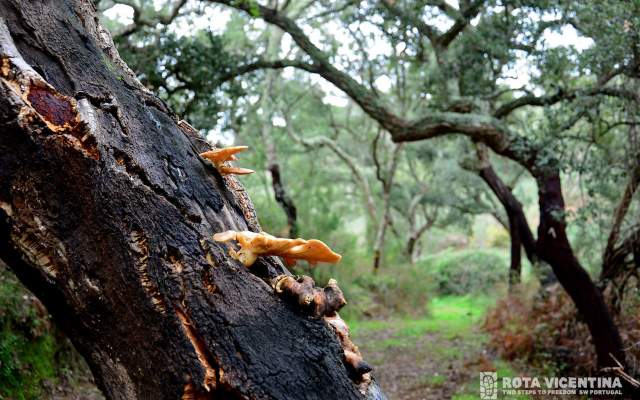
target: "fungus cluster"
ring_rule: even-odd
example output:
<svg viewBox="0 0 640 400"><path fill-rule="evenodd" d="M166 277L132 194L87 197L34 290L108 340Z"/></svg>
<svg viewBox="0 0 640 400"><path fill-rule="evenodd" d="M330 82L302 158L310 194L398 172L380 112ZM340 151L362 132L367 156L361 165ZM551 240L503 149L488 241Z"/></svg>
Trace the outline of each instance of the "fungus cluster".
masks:
<svg viewBox="0 0 640 400"><path fill-rule="evenodd" d="M236 175L244 175L256 172L250 169L230 166L228 162L237 160L236 154L246 150L249 146L234 146L225 148L211 150L200 154L200 156L212 162L213 164L221 175L235 174Z"/></svg>
<svg viewBox="0 0 640 400"><path fill-rule="evenodd" d="M308 276L279 275L270 282L275 293L298 306L302 311L315 318L322 318L334 330L343 350L343 360L351 379L358 383L361 394L366 394L371 379L370 372L372 368L364 361L358 348L350 339L348 326L337 313L346 303L344 296L335 279L330 279L324 288L316 287L313 279ZM334 252L324 242L314 239L309 240L299 239L278 238L264 232L238 231L231 230L214 234L213 240L224 243L235 242L240 249L229 248L229 255L247 267L251 267L259 256L280 256L286 265L293 266L299 260L305 260L313 266L320 262L335 264L341 260L341 255ZM253 170L230 166L227 162L238 160L234 155L247 149L247 146L235 146L205 152L199 155L212 162L221 175L234 174L241 175L253 173Z"/></svg>
<svg viewBox="0 0 640 400"><path fill-rule="evenodd" d="M236 251L232 249L228 252L233 258L238 260L248 267L254 263L258 256L281 256L286 265L291 266L295 265L297 260L304 260L315 266L318 262L332 263L336 263L341 260L341 256L330 249L327 245L320 241L313 239L309 240L299 239L278 238L263 232L258 233L247 231L225 231L225 232L214 234L213 239L219 242L225 242L236 241L241 250Z"/></svg>

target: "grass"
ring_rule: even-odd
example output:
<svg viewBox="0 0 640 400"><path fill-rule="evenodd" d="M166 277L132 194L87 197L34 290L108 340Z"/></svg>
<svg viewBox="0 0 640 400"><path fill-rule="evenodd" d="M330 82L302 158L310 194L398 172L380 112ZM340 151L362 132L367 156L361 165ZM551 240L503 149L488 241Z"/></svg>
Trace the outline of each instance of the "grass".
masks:
<svg viewBox="0 0 640 400"><path fill-rule="evenodd" d="M474 362L475 357L481 354L488 341L488 336L478 328L483 321L486 312L495 302L495 297L484 295L468 295L460 296L451 295L432 298L425 309L423 316L416 318L406 316L394 318L385 321L361 320L348 321L355 341L366 343L367 352L390 357L394 353L415 354L417 361L430 363L435 366L453 365L459 369L468 362ZM451 385L451 376L445 371L440 372L439 367L431 367L421 376L417 377L418 386L436 389ZM477 372L466 375L454 390L458 392L452 398L458 400L477 399L479 395L479 384ZM492 365L497 369L499 376L518 376L508 362L498 360ZM386 360L376 360L378 364L384 364ZM517 397L522 400L528 397Z"/></svg>
<svg viewBox="0 0 640 400"><path fill-rule="evenodd" d="M437 375L430 375L426 376L423 378L423 382L427 385L433 387L439 387L445 384L445 383L447 379L445 375L441 375L439 374Z"/></svg>
<svg viewBox="0 0 640 400"><path fill-rule="evenodd" d="M430 301L424 317L420 318L406 317L384 321L374 320L352 320L348 321L351 331L351 335L355 338L363 333L387 330L392 327L394 332L393 337L380 341L380 345L387 347L408 345L412 340L430 333L437 333L451 339L466 336L473 333L473 328L479 324L486 310L495 299L487 296L447 296L435 298Z"/></svg>

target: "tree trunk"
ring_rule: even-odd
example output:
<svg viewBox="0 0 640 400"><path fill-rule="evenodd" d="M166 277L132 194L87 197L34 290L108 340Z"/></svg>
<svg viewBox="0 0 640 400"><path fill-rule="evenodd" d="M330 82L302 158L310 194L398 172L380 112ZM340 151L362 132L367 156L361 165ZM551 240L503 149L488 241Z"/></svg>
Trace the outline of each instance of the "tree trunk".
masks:
<svg viewBox="0 0 640 400"><path fill-rule="evenodd" d="M536 244L536 250L540 258L550 264L557 278L574 302L579 312L586 322L591 334L597 354L599 367L613 367L617 365L612 356L623 364L625 361L621 338L600 292L595 285L587 272L580 264L574 255L566 234L566 226L564 218L565 206L562 194L560 176L557 171L546 172L537 174L539 190L540 222L538 229L538 240Z"/></svg>
<svg viewBox="0 0 640 400"><path fill-rule="evenodd" d="M278 259L263 257L249 270L227 255L228 248L210 239L212 234L226 229L259 231L252 205L236 178L223 176L198 157L199 150L162 104L139 83L119 57L107 32L98 24L91 0L60 1L0 0L0 257L46 307L90 365L99 386L109 399L273 398L278 399L363 398L344 366L342 350L334 332L320 319L312 319L278 297L264 281L287 272ZM373 383L367 391L368 398L383 397Z"/></svg>
<svg viewBox="0 0 640 400"><path fill-rule="evenodd" d="M410 235L406 245L405 252L410 263L413 264L415 263L415 246L418 240L415 236L416 235Z"/></svg>
<svg viewBox="0 0 640 400"><path fill-rule="evenodd" d="M517 285L521 283L521 251L522 243L521 243L519 231L514 218L509 218L509 229L511 244L509 279L509 290L513 291Z"/></svg>
<svg viewBox="0 0 640 400"><path fill-rule="evenodd" d="M287 218L287 224L289 229L288 236L295 239L298 235L297 210L292 198L288 194L282 181L279 164L275 163L271 163L268 167L271 176L273 188L276 200L280 205L284 212Z"/></svg>
<svg viewBox="0 0 640 400"><path fill-rule="evenodd" d="M486 147L477 143L478 157L481 164L478 172L480 176L487 184L503 206L508 219L508 227L511 243L511 258L509 276L509 282L510 288L521 281L521 247L525 247L525 253L533 265L537 262L537 257L535 251L535 240L529 226L521 204L496 173L489 160Z"/></svg>

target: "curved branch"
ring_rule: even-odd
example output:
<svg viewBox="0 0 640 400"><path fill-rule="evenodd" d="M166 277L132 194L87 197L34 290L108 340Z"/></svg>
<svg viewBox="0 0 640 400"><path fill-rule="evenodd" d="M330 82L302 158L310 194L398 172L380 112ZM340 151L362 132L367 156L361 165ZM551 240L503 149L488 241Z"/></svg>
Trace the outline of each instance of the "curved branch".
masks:
<svg viewBox="0 0 640 400"><path fill-rule="evenodd" d="M167 25L171 24L179 14L182 7L186 4L187 0L178 0L167 14L163 14L150 19L144 16L141 7L133 1L129 0L113 0L114 4L120 4L128 6L132 8L134 13L133 18L133 23L125 26L118 31L113 33L113 37L126 37L136 32L144 26L152 27L158 24Z"/></svg>
<svg viewBox="0 0 640 400"><path fill-rule="evenodd" d="M523 96L502 105L494 113L494 117L499 118L503 118L519 108L526 106L545 106L552 105L565 100L573 100L579 97L586 96L592 96L603 95L613 97L623 98L636 101L640 101L640 95L633 91L618 87L601 87L607 82L604 82L590 89L580 89L565 91L561 89L557 93L546 96L537 96L531 95Z"/></svg>
<svg viewBox="0 0 640 400"><path fill-rule="evenodd" d="M218 79L219 83L221 84L235 78L236 77L262 69L283 69L289 67L300 69L313 73L318 73L318 68L313 64L298 60L292 60L284 59L282 60L272 60L274 61L262 60L256 61L251 63L242 65L228 71L220 77Z"/></svg>
<svg viewBox="0 0 640 400"><path fill-rule="evenodd" d="M479 176L484 180L503 206L508 218L508 222L509 230L511 235L515 234L525 249L525 253L532 264L537 263L536 246L535 238L529 226L521 204L514 195L511 190L496 173L489 159L489 155L485 146L479 144L476 146L478 159L480 163L478 171Z"/></svg>

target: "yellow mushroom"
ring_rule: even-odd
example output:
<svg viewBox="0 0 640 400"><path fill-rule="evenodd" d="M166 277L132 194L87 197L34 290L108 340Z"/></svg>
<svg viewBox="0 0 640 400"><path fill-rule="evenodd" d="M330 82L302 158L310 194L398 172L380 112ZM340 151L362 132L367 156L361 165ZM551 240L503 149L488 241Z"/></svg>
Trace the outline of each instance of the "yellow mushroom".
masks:
<svg viewBox="0 0 640 400"><path fill-rule="evenodd" d="M254 173L255 171L246 168L234 167L227 165L227 162L237 160L236 154L245 150L248 149L248 146L234 146L220 149L214 149L200 154L200 156L212 162L219 172L223 175L231 174L240 175L244 175Z"/></svg>
<svg viewBox="0 0 640 400"><path fill-rule="evenodd" d="M213 236L214 241L225 242L233 241L237 242L240 247L239 251L230 250L230 255L241 262L246 266L252 265L258 256L270 255L282 257L287 265L291 266L295 264L297 260L305 260L314 265L319 262L336 263L340 261L341 256L330 249L327 245L320 241L315 239L309 240L299 239L277 238L264 232L257 233L248 231L225 231L227 232L218 233Z"/></svg>

